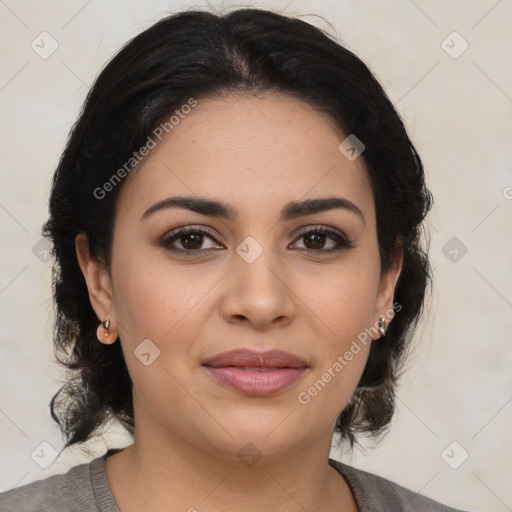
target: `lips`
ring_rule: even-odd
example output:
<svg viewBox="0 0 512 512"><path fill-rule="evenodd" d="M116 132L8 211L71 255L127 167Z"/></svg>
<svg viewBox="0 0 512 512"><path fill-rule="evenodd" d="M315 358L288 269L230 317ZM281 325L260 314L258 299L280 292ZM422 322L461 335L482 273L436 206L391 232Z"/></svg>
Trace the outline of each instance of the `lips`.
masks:
<svg viewBox="0 0 512 512"><path fill-rule="evenodd" d="M296 383L307 369L308 365L301 358L290 353L278 350L272 350L264 352L260 352L244 349L239 349L219 354L207 360L203 365L213 378L222 385L243 394L256 397L269 396L280 392Z"/></svg>
<svg viewBox="0 0 512 512"><path fill-rule="evenodd" d="M264 352L258 352L246 349L239 349L221 353L207 360L204 364L210 367L224 367L228 366L252 368L301 368L308 366L301 358L290 353L279 350L272 350Z"/></svg>

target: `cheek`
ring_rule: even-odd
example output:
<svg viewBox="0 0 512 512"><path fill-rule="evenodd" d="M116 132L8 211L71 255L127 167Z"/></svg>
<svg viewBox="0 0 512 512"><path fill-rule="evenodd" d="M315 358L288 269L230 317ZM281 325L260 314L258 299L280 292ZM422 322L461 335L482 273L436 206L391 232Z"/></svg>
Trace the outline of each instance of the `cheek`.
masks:
<svg viewBox="0 0 512 512"><path fill-rule="evenodd" d="M157 280L155 274L139 258L133 257L129 258L119 258L115 263L116 272L114 276L114 283L116 312L119 325L120 334L124 344L134 345L146 338L159 338L167 320L173 316L172 312L168 311L169 304L163 301L163 292L166 287L164 280Z"/></svg>
<svg viewBox="0 0 512 512"><path fill-rule="evenodd" d="M197 276L192 279L176 268L152 264L143 252L132 251L127 257L119 255L112 261L115 272L113 276L117 317L124 358L134 385L134 394L148 407L157 410L162 396L166 396L166 403L173 407L179 407L180 402L187 403L188 396L182 389L190 386L189 375L186 370L189 366L191 348L197 338L201 322L193 321L202 312L202 304L199 300L206 292L207 283ZM212 279L205 277L208 282Z"/></svg>
<svg viewBox="0 0 512 512"><path fill-rule="evenodd" d="M378 293L379 275L379 269L375 264L371 264L363 258L355 258L350 263L334 272L309 278L303 282L303 288L300 294L311 313L320 320L319 324L325 332L325 346L329 352L343 350L346 343L355 338L365 329L371 326L374 320Z"/></svg>
<svg viewBox="0 0 512 512"><path fill-rule="evenodd" d="M324 415L328 421L334 420L349 400L355 389L366 364L371 342L371 335L368 330L372 325L374 319L379 279L379 269L373 257L371 262L365 257L347 259L346 264L337 271L324 274L304 281L299 296L304 297L304 313L314 321L314 340L310 343L314 348L314 363L311 374L299 391L298 401L310 411L312 415Z"/></svg>
<svg viewBox="0 0 512 512"><path fill-rule="evenodd" d="M202 280L196 275L194 279L188 276L177 267L165 264L161 259L157 262L143 250L137 251L131 249L130 253L120 254L113 258L115 302L117 316L125 338L135 342L140 339L151 338L160 339L172 331L174 327L194 306L197 301L197 296L200 291Z"/></svg>
<svg viewBox="0 0 512 512"><path fill-rule="evenodd" d="M127 365L130 370L139 371L140 362L135 357L142 341L149 339L160 351L158 363L168 365L174 361L180 362L177 368L178 373L182 373L182 368L195 364L194 343L200 336L202 326L208 317L208 294L214 287L219 277L213 273L201 272L198 268L188 269L183 266L169 263L162 257L155 258L142 251L131 251L129 256L120 254L113 260L116 313L119 325L119 332Z"/></svg>

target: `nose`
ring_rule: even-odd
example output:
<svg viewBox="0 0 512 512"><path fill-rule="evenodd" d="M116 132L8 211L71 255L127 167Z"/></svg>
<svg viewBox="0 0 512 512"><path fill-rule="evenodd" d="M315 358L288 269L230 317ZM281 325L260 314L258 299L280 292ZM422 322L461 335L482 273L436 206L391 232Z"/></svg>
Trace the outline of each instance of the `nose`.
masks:
<svg viewBox="0 0 512 512"><path fill-rule="evenodd" d="M276 326L284 326L292 322L295 315L296 308L293 291L288 279L281 266L275 264L265 250L255 261L248 263L235 254L234 268L229 274L221 304L221 315L228 323L247 323L255 329L263 330Z"/></svg>

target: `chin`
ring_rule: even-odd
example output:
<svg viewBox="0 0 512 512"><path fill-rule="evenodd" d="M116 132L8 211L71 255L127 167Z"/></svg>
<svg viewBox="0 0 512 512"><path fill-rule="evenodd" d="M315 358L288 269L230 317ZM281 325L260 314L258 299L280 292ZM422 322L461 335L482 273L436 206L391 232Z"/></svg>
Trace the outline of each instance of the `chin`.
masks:
<svg viewBox="0 0 512 512"><path fill-rule="evenodd" d="M232 415L226 413L222 415L224 428L232 435L223 435L218 445L219 449L239 458L245 454L250 455L254 451L256 456L265 456L266 460L276 459L292 453L313 442L320 434L304 430L304 422L298 421L298 414L290 414L291 408L285 408L281 410L266 414L261 410L256 409L249 412L247 409L234 411Z"/></svg>

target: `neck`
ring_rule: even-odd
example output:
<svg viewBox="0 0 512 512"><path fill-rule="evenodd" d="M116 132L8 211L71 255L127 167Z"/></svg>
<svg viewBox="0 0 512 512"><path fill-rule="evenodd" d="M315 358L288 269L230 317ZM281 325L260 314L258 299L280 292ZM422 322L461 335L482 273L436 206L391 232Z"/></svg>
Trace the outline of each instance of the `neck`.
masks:
<svg viewBox="0 0 512 512"><path fill-rule="evenodd" d="M226 503L240 512L252 512L256 510L273 510L281 512L294 512L302 510L328 512L332 511L357 512L357 507L349 487L338 472L328 464L328 460L332 436L325 436L295 453L273 458L249 458L250 448L239 452L240 457L229 457L207 452L180 439L169 439L169 432L163 437L150 430L138 429L148 435L136 434L133 445L107 458L106 467L107 478L121 512L140 510L162 511L181 510L190 512L217 511L226 510Z"/></svg>

